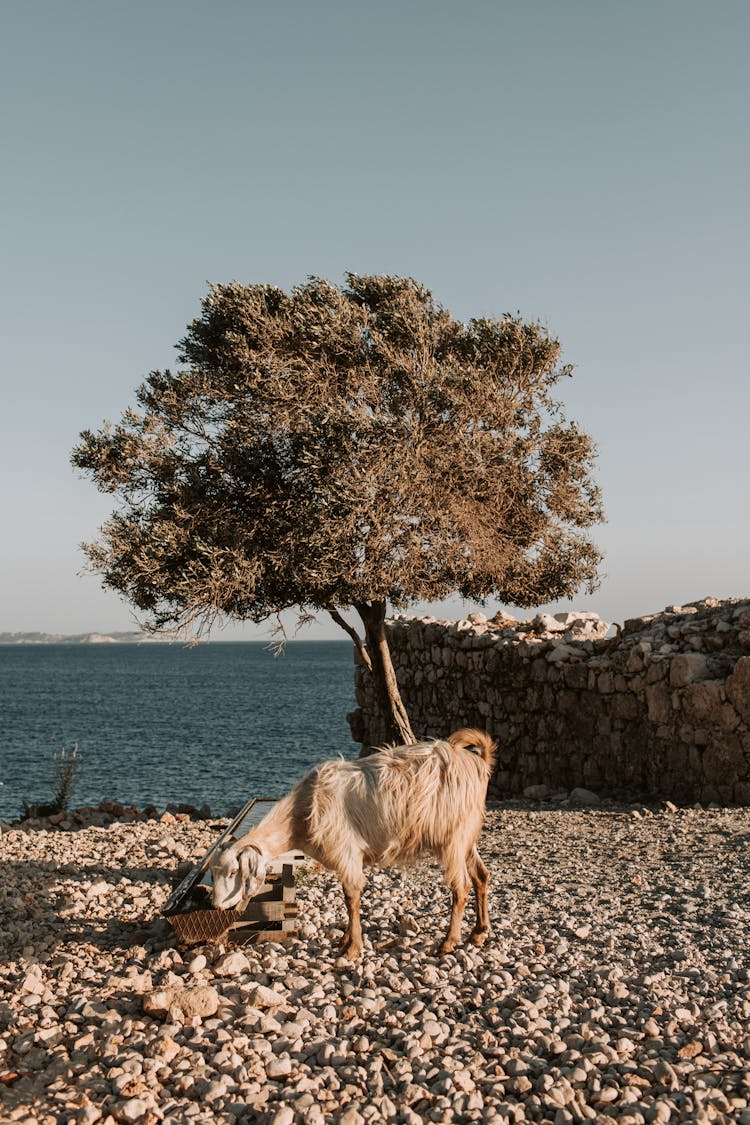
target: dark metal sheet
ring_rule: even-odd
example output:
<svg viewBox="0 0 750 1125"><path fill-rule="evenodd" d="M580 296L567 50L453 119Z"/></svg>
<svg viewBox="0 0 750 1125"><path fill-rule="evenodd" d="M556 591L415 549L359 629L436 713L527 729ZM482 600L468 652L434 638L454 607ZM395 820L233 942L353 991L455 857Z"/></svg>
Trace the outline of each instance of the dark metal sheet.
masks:
<svg viewBox="0 0 750 1125"><path fill-rule="evenodd" d="M186 875L172 893L163 907L163 914L168 915L178 911L186 905L194 887L201 882L201 877L206 874L206 886L210 887L209 863L215 854L233 838L238 839L255 823L259 822L275 801L271 799L253 797L247 802L200 860Z"/></svg>

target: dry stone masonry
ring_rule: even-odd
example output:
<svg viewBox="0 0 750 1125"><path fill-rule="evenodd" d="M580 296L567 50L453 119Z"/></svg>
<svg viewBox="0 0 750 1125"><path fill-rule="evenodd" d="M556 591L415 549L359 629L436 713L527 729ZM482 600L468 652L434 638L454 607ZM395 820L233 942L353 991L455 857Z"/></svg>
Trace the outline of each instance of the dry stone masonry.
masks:
<svg viewBox="0 0 750 1125"><path fill-rule="evenodd" d="M578 787L602 794L666 797L677 801L750 805L750 599L705 599L684 606L669 606L661 613L629 620L616 633L593 613L541 614L525 623L501 614L490 620L478 612L458 622L398 615L386 625L400 688L417 736L441 736L465 724L489 730L500 744L491 794L537 796ZM384 735L369 677L359 661L354 672L359 709L349 716L354 739L368 745L383 744Z"/></svg>

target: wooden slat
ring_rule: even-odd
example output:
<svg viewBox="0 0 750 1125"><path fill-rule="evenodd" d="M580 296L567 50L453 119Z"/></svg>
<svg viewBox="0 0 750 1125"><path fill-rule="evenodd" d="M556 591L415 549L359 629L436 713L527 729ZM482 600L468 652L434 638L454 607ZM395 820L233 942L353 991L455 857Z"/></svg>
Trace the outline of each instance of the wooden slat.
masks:
<svg viewBox="0 0 750 1125"><path fill-rule="evenodd" d="M291 865L293 870L302 864L308 862L308 858L302 852L287 852L273 858L268 862L267 871L270 874L280 874L285 865Z"/></svg>
<svg viewBox="0 0 750 1125"><path fill-rule="evenodd" d="M294 936L294 931L281 929L275 930L247 931L236 928L229 930L227 936L233 939L239 944L250 944L254 945L269 941L283 943L291 940Z"/></svg>
<svg viewBox="0 0 750 1125"><path fill-rule="evenodd" d="M263 902L259 902L252 900L248 905L243 915L243 921L277 921L284 918L288 910L288 905L280 900Z"/></svg>

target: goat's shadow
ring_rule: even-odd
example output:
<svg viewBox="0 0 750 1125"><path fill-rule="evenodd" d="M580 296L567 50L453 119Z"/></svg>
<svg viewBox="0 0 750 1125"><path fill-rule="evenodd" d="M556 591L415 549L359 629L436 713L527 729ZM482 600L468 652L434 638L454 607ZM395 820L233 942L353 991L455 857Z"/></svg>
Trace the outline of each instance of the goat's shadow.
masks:
<svg viewBox="0 0 750 1125"><path fill-rule="evenodd" d="M139 918L117 917L117 907L108 908L106 898L102 899L98 914L87 910L87 901L75 892L75 900L71 902L71 882L88 885L97 882L106 882L111 890L124 894L126 907L128 894L138 898L140 884L149 889L158 884L164 887L164 901L168 898L175 878L175 870L157 866L133 866L113 867L96 862L83 865L64 865L49 869L44 861L28 860L3 863L3 874L7 882L19 885L17 906L12 918L0 919L0 956L7 957L29 944L35 946L34 931L42 931L45 941L38 946L52 956L62 946L78 945L113 951L139 945L159 947L176 942L170 924L151 903ZM121 884L124 879L133 885Z"/></svg>
<svg viewBox="0 0 750 1125"><path fill-rule="evenodd" d="M167 920L159 913L160 903L149 904L140 918L116 917L116 905L108 910L105 896L99 916L86 912L85 900L70 911L70 888L63 884L73 882L86 884L101 880L126 897L139 897L138 885L162 886L164 903L175 882L180 861L176 856L173 867L162 864L116 866L94 860L84 865L51 866L44 860L21 860L4 863L7 884L18 883L23 906L0 910L0 957L20 950L29 937L10 943L8 931L26 915L32 928L39 921L52 945L80 944L110 951L144 945L153 949L182 948ZM498 833L489 846L480 841L480 852L503 876L494 875L490 903L494 931L509 914L505 899L518 889L525 889L531 872L524 868L516 840ZM373 920L380 893L370 868L363 895L362 925L374 955L385 951L398 960L402 956L399 925L402 915ZM439 942L449 914L449 899L439 867L430 863L430 877L434 879L434 891L428 911L419 906L419 934L409 945L410 955L427 955ZM336 938L321 940L320 935L307 936L302 931L289 946L300 956L336 957ZM329 928L342 934L346 914L339 880L330 872L320 872L330 898L335 898L337 919ZM633 806L613 805L597 811L598 815L621 814ZM395 881L407 880L403 889L408 890L408 871L380 872ZM468 907L464 924L468 930L473 922L473 901ZM736 845L737 834L726 831L727 843ZM502 811L505 805L491 801L489 811ZM550 839L550 858L554 859L554 841ZM302 902L305 895L304 886L297 888ZM541 808L524 801L523 808ZM34 910L43 907L43 914L39 919ZM133 886L121 886L122 879L128 880ZM581 812L572 808L558 811ZM61 911L56 919L49 916ZM719 824L714 831L723 832Z"/></svg>
<svg viewBox="0 0 750 1125"><path fill-rule="evenodd" d="M118 904L108 905L105 890L95 913L87 909L82 887L71 902L71 882L87 886L99 881L124 896L123 915L127 907L128 894L138 898L138 884L161 885L165 903L178 877L178 861L173 868L154 866L115 866L94 862L85 865L49 867L45 861L28 860L7 862L3 867L8 882L24 887L21 906L15 906L13 916L0 910L0 932L6 940L0 940L0 955L6 960L34 941L24 932L14 941L8 939L19 921L43 931L45 956L53 956L63 948L77 945L112 952L142 946L154 952L171 947L184 953L194 947L182 945L167 919L160 912L160 904L150 904L140 918L117 917ZM379 876L403 887L405 911L419 909L418 936L409 943L408 956L433 956L446 926L450 907L450 894L443 885L440 867L430 864L430 876L434 876L435 896L427 913L409 899L409 871L379 871ZM369 877L363 892L363 932L370 955L388 955L399 961L407 954L401 927L403 913L373 919L383 891ZM337 962L339 941L346 924L346 910L340 882L335 875L322 869L316 875L316 882L321 881L330 900L335 903L336 919L326 927L330 937L300 932L285 948L296 956L320 956ZM303 907L306 893L304 879L298 887L298 899ZM464 926L470 926L474 915L469 906ZM356 962L347 962L348 971L357 974ZM133 886L122 885L123 878Z"/></svg>

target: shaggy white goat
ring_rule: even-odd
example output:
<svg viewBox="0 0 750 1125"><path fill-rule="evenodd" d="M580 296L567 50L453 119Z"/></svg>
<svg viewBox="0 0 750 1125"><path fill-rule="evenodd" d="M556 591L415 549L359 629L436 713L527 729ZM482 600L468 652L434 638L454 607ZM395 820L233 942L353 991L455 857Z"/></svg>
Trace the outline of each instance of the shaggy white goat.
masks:
<svg viewBox="0 0 750 1125"><path fill-rule="evenodd" d="M211 863L214 906L222 908L242 907L264 884L267 861L288 850L298 849L336 873L341 881L349 917L341 951L345 957L356 958L362 951L360 897L365 881L363 865L402 866L424 854L431 854L444 869L445 882L453 894L449 930L439 949L442 954L452 951L460 939L461 925L471 883L476 895L476 923L470 940L481 947L490 929L487 902L488 872L475 847L484 819L486 790L496 747L490 736L480 730L462 729L447 739L382 749L363 759L327 761L313 768L258 824L226 849Z"/></svg>

